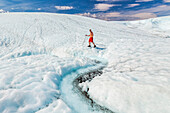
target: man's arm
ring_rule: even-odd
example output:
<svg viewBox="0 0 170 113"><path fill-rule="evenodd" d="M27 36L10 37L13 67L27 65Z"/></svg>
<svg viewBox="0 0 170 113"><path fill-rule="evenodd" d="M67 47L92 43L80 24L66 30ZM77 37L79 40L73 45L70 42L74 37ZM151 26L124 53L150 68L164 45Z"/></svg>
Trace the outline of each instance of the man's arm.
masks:
<svg viewBox="0 0 170 113"><path fill-rule="evenodd" d="M91 36L89 35L84 35L87 36Z"/></svg>

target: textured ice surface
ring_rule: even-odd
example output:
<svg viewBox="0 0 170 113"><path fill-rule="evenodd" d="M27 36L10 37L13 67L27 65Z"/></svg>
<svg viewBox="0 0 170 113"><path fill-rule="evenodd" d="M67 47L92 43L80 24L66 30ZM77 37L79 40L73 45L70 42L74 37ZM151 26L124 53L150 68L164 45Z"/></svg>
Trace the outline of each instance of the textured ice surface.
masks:
<svg viewBox="0 0 170 113"><path fill-rule="evenodd" d="M0 14L0 112L5 113L17 112L20 113L31 113L35 112L46 113L50 112L65 113L75 112L82 113L81 111L84 103L76 105L76 103L82 103L83 100L77 98L72 92L68 93L72 81L66 81L69 80L75 80L71 73L79 74L83 71L89 71L90 66L99 67L95 66L96 62L100 61L105 64L108 62L108 64L100 77L95 77L92 81L79 84L84 89L89 88L88 95L97 103L115 112L124 113L170 113L170 79L169 75L170 71L170 38L165 38L165 36L169 36L169 26L170 21L169 17L160 18L131 22L109 22L85 17L69 15L36 13L10 13L8 14ZM94 40L98 48L87 48L88 42L87 44L88 38L84 36L89 33L90 27L94 33ZM61 87L62 82L69 87ZM71 79L64 79L67 77L71 77ZM69 98L69 96L74 96L75 98Z"/></svg>

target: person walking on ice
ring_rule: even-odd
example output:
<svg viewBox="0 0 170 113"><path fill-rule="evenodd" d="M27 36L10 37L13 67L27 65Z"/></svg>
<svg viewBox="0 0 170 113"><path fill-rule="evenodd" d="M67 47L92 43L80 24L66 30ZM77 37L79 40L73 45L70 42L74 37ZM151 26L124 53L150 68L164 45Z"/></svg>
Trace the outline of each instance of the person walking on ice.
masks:
<svg viewBox="0 0 170 113"><path fill-rule="evenodd" d="M89 36L90 37L89 40L89 44L88 47L91 47L91 44L90 43L93 43L95 49L96 46L94 42L93 41L93 35L94 37L92 30L90 28L89 32L90 30L90 35L86 35L84 36Z"/></svg>

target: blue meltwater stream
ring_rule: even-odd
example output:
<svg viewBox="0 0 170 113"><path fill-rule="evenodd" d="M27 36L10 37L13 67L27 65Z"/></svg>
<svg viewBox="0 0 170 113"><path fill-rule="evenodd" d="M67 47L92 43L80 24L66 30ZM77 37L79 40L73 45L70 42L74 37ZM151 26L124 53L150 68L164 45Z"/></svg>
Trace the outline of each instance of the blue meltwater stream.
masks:
<svg viewBox="0 0 170 113"><path fill-rule="evenodd" d="M73 113L113 113L113 112L107 109L108 110L104 109L105 110L94 108L96 107L91 106L91 104L88 98L83 95L82 95L81 91L79 91L75 84L79 84L78 83L74 83L73 81L80 76L83 77L81 76L85 75L90 72L95 72L93 71L98 70L103 68L108 64L106 63L102 63L99 61L101 63L96 63L96 65L80 69L75 72L72 73L63 78L63 79L60 86L61 95L61 99L72 109ZM98 106L100 106L99 104Z"/></svg>

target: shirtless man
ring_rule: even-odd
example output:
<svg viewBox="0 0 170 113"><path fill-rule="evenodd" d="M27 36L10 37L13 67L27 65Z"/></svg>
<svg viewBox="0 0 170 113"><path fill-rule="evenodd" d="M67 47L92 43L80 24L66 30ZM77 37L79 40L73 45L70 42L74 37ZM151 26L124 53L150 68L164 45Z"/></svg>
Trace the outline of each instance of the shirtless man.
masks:
<svg viewBox="0 0 170 113"><path fill-rule="evenodd" d="M91 44L90 43L92 42L94 46L95 47L96 47L95 43L93 41L93 33L91 29L88 31L90 31L90 35L86 35L84 36L89 36L90 37L89 40L89 46L87 47L91 47Z"/></svg>

